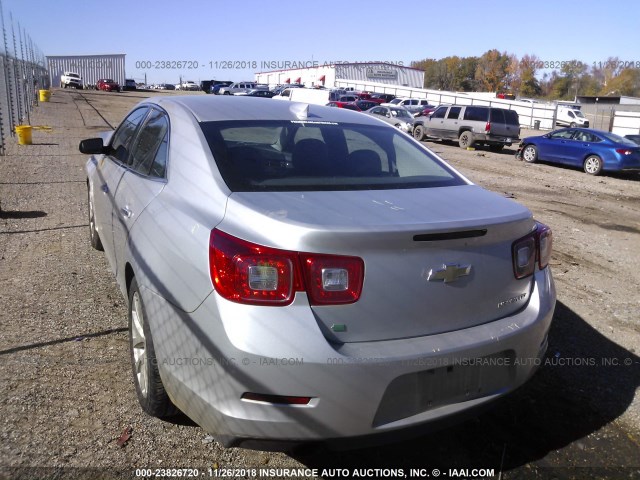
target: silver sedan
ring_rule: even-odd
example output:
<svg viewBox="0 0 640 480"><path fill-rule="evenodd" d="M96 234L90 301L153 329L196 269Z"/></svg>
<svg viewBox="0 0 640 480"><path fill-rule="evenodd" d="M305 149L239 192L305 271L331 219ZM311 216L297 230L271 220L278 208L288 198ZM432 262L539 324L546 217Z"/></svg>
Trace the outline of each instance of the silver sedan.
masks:
<svg viewBox="0 0 640 480"><path fill-rule="evenodd" d="M412 132L415 119L409 111L405 107L382 106L376 106L364 112L367 114L372 115L408 133Z"/></svg>
<svg viewBox="0 0 640 480"><path fill-rule="evenodd" d="M86 164L91 244L104 252L124 297L128 300L131 360L138 399L145 412L162 418L181 410L226 446L258 447L272 441L344 441L359 436L392 435L467 411L518 388L531 376L545 351L556 297L550 269L551 231L521 205L476 186L419 143L390 126L357 112L314 105L227 96L178 96L145 100L132 110L113 133L80 142L80 151L91 155Z"/></svg>

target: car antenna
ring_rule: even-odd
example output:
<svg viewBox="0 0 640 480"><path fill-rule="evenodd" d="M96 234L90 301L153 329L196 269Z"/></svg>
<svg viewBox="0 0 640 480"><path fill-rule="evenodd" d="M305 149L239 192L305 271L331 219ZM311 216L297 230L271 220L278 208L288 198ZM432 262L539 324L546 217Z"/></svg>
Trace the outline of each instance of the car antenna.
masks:
<svg viewBox="0 0 640 480"><path fill-rule="evenodd" d="M297 118L302 120L308 118L309 110L309 104L301 103L293 103L290 108L290 110Z"/></svg>

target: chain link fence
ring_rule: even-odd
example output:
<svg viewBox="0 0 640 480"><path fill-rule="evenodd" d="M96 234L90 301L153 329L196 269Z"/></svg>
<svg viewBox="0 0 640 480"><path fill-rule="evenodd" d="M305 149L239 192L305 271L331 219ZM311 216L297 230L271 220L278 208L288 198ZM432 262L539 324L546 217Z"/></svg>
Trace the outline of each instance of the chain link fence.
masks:
<svg viewBox="0 0 640 480"><path fill-rule="evenodd" d="M39 90L50 88L48 73L45 67L45 57L26 32L13 18L10 13L7 20L1 0L0 3L0 25L2 29L0 59L0 155L4 155L7 140L16 135L15 126L31 124L31 112L38 103L39 99Z"/></svg>

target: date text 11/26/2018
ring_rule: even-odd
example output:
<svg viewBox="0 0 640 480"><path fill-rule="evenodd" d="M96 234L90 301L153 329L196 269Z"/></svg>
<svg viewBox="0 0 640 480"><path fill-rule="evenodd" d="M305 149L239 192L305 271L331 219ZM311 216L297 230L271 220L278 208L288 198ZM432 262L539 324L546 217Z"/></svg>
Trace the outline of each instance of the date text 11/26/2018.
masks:
<svg viewBox="0 0 640 480"><path fill-rule="evenodd" d="M139 60L135 62L135 68L142 70L191 70L207 68L219 70L244 69L278 70L285 69L292 69L313 68L340 64L363 63L380 63L400 66L404 66L402 61L379 60L359 61L328 61L322 62L315 60L279 60L275 61L269 60L211 60L206 62L202 62L195 60Z"/></svg>

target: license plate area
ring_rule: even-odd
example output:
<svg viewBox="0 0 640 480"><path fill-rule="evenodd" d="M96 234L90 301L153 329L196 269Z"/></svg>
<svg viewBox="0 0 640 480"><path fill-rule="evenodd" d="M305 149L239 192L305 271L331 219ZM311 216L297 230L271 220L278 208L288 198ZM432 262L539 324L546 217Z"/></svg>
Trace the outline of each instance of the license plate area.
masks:
<svg viewBox="0 0 640 480"><path fill-rule="evenodd" d="M392 381L385 392L375 417L373 426L375 427L405 418L446 405L464 402L498 393L509 388L515 377L514 351L506 351L484 357L456 359L449 364L400 376Z"/></svg>

